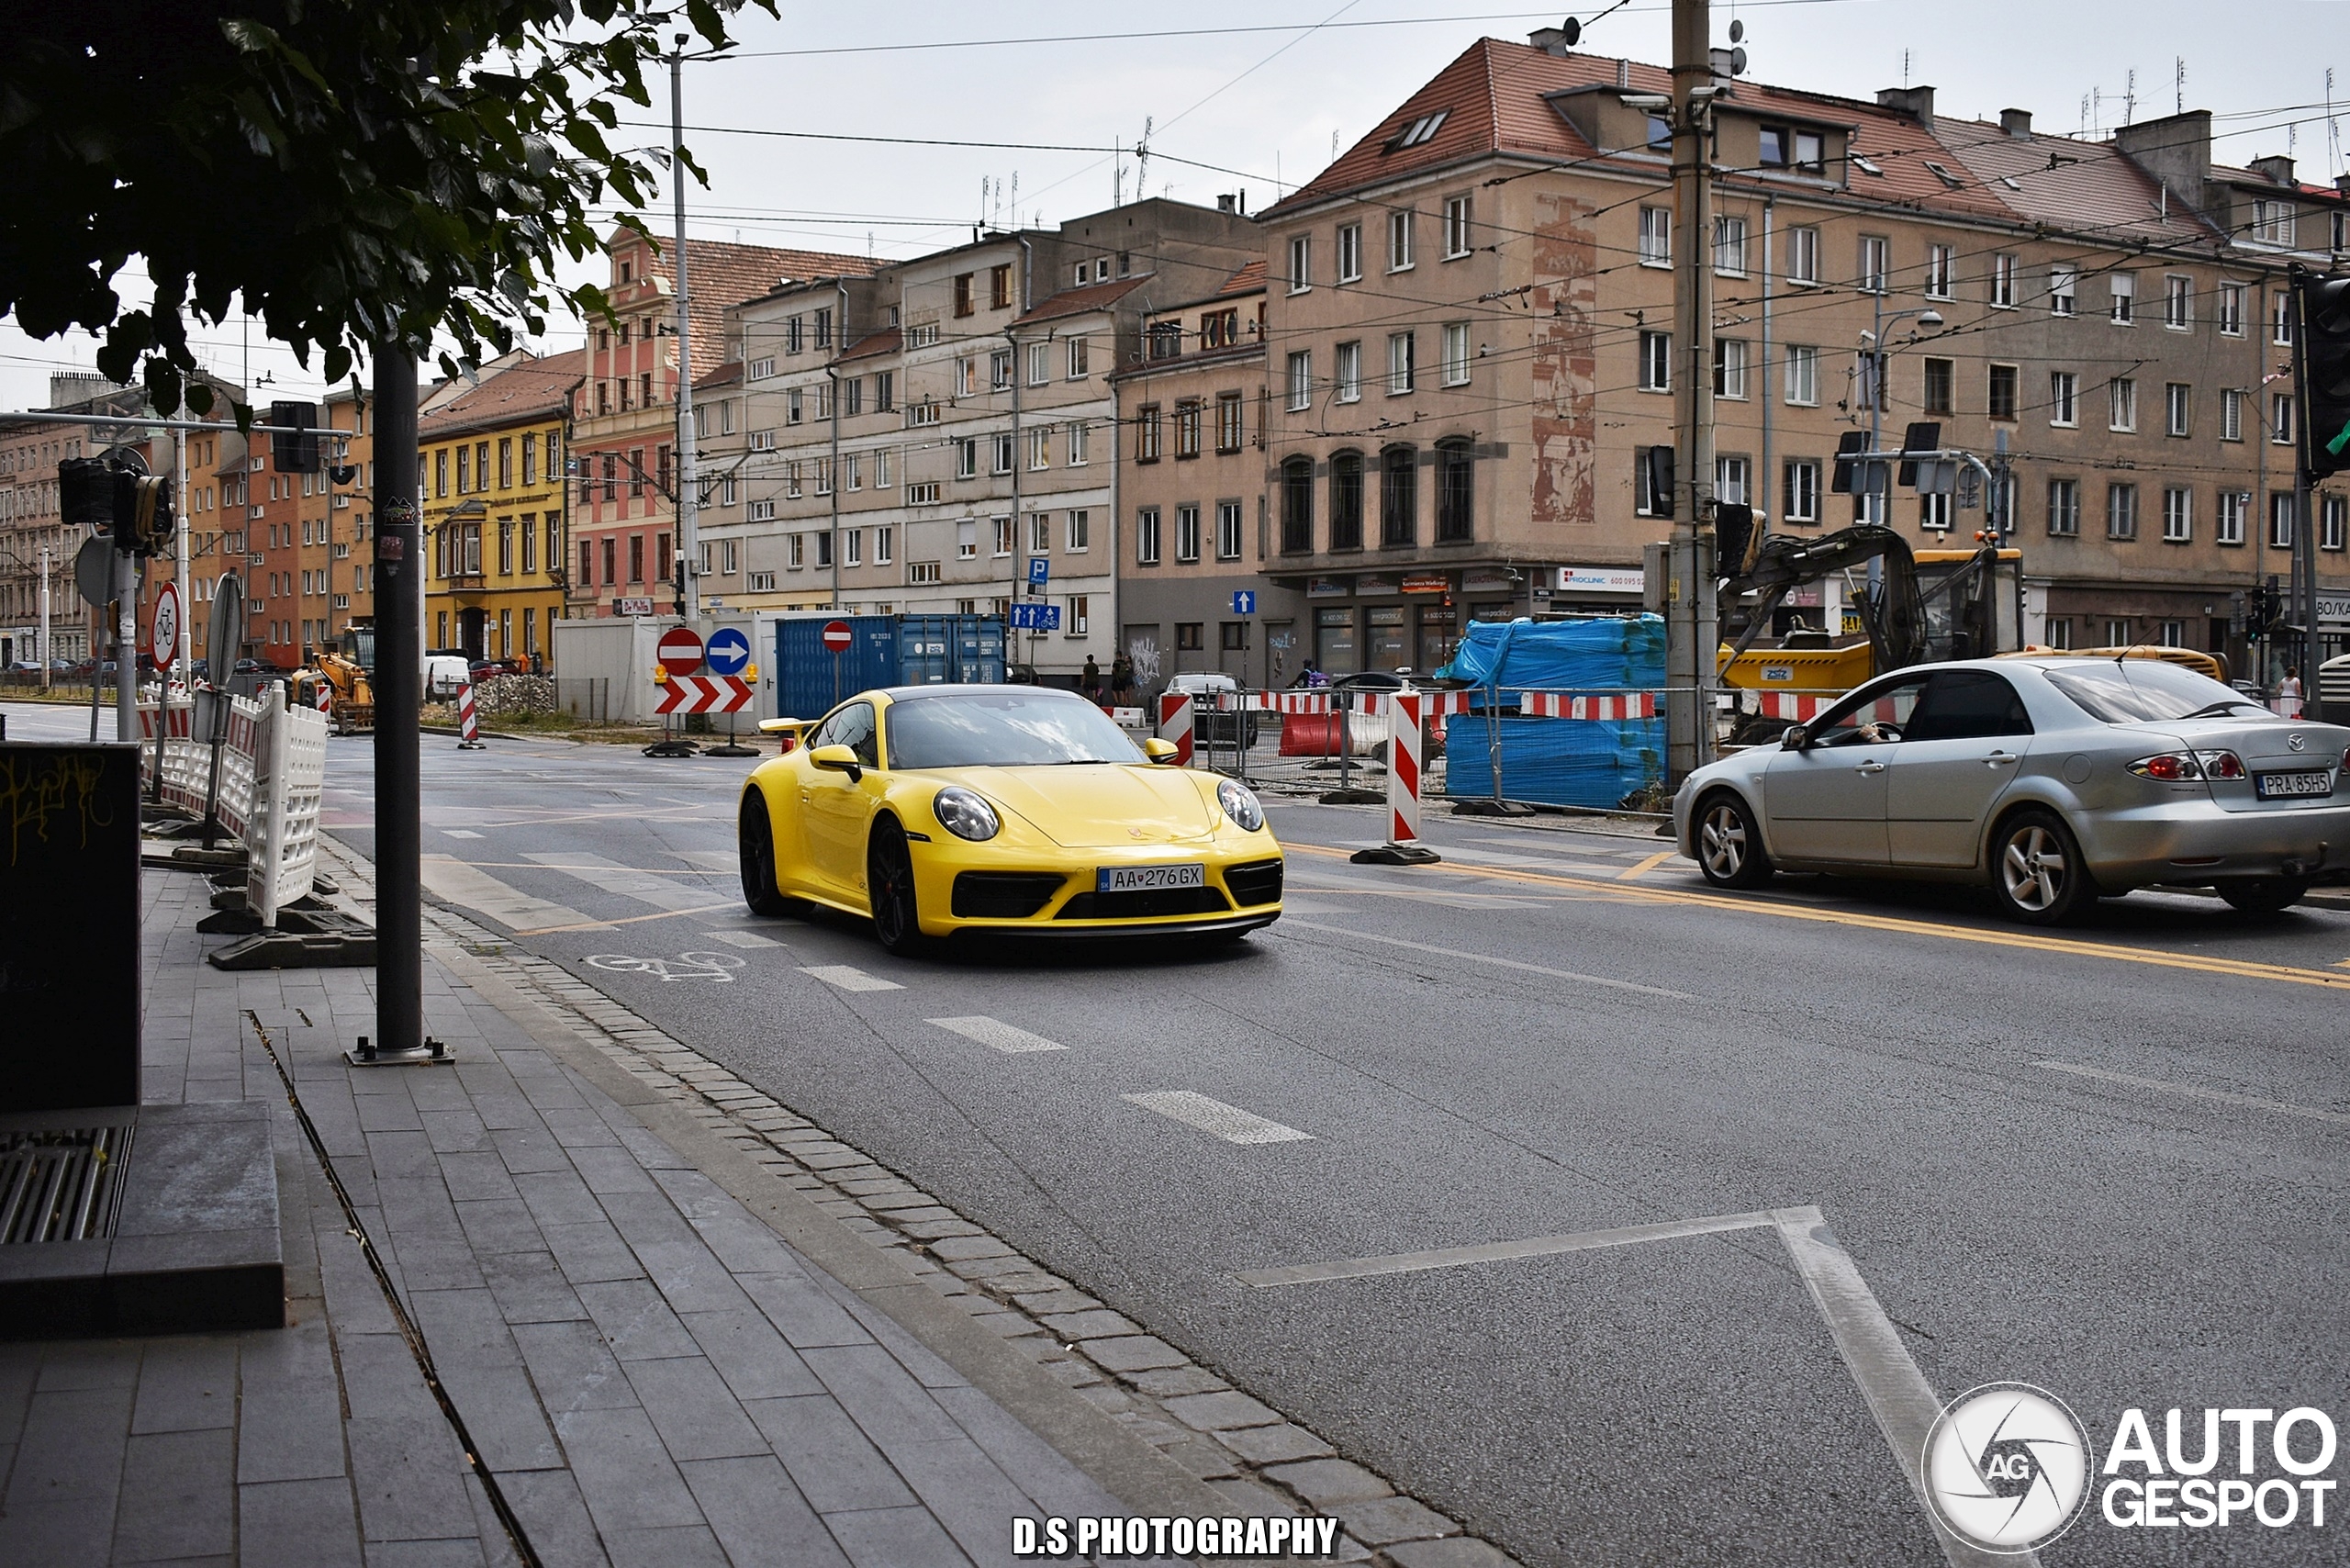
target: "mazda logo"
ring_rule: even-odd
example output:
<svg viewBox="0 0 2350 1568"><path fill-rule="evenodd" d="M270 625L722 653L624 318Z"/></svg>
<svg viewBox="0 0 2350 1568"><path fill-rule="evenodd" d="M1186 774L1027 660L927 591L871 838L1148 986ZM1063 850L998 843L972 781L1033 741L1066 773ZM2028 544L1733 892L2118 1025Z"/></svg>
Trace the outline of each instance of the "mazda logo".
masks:
<svg viewBox="0 0 2350 1568"><path fill-rule="evenodd" d="M2288 735L2288 743L2289 749L2297 753L2305 751L2305 738L2300 733L2295 733Z"/></svg>

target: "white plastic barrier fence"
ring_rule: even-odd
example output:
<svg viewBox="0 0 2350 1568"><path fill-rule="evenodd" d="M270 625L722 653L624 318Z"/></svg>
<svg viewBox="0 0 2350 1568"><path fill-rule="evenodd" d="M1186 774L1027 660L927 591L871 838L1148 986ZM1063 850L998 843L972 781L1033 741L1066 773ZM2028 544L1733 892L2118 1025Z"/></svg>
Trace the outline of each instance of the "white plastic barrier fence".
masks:
<svg viewBox="0 0 2350 1568"><path fill-rule="evenodd" d="M217 811L220 823L248 851L247 907L266 924L274 922L279 909L309 892L313 883L329 715L308 707L287 708L283 685L274 683L257 699L229 698L227 734L221 751ZM201 815L213 773L210 737L194 734L193 702L172 700L162 707L143 703L139 710L141 734L151 744L141 751L143 771L151 778L154 764L152 742L159 722L163 728L161 798L176 807Z"/></svg>

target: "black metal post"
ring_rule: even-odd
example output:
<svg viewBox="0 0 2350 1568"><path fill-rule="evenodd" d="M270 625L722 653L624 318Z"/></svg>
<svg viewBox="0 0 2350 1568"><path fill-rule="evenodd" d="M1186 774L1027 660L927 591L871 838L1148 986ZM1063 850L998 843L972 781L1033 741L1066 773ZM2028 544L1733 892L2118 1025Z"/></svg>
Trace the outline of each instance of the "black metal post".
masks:
<svg viewBox="0 0 2350 1568"><path fill-rule="evenodd" d="M375 359L376 491L375 496L376 721L374 735L376 796L375 899L378 1011L375 1044L379 1052L418 1051L424 1046L422 1007L420 731L423 566L418 498L418 393L415 362L404 345L379 343Z"/></svg>

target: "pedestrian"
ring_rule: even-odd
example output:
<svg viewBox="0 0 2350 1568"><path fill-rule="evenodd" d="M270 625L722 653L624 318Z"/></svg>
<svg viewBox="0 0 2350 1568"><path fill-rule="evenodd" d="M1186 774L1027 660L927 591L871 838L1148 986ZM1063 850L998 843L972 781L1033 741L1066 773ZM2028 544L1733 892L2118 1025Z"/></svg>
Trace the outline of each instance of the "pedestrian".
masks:
<svg viewBox="0 0 2350 1568"><path fill-rule="evenodd" d="M1081 687L1088 698L1098 704L1102 696L1101 672L1095 657L1089 654L1085 661L1081 676Z"/></svg>
<svg viewBox="0 0 2350 1568"><path fill-rule="evenodd" d="M2273 711L2279 716L2288 719L2300 719L2303 715L2303 689L2297 667L2288 666L2271 704Z"/></svg>

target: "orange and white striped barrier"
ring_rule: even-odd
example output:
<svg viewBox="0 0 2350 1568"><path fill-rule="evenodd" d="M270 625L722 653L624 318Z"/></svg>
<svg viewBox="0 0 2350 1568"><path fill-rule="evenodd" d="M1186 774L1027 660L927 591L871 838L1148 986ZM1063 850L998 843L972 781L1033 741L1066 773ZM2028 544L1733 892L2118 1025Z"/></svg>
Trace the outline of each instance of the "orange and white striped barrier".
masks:
<svg viewBox="0 0 2350 1568"><path fill-rule="evenodd" d="M1656 715L1656 694L1648 692L1602 695L1527 691L1520 696L1521 711L1525 716L1590 720L1653 719Z"/></svg>
<svg viewBox="0 0 2350 1568"><path fill-rule="evenodd" d="M1193 698L1188 693L1168 692L1159 697L1158 737L1170 741L1177 748L1171 766L1191 767L1193 756Z"/></svg>
<svg viewBox="0 0 2350 1568"><path fill-rule="evenodd" d="M1807 723L1842 700L1842 692L1804 693L1779 691L1757 691L1759 715L1767 718ZM1869 718L1874 722L1895 722L1897 718L1893 700L1882 700L1870 705Z"/></svg>
<svg viewBox="0 0 2350 1568"><path fill-rule="evenodd" d="M474 685L469 682L459 689L458 703L458 715L461 736L458 748L471 750L486 749L486 743L480 741Z"/></svg>
<svg viewBox="0 0 2350 1568"><path fill-rule="evenodd" d="M1421 865L1438 862L1441 857L1420 842L1423 704L1430 694L1407 691L1388 694L1387 802L1390 819L1390 836L1385 846L1360 850L1349 857L1353 862L1396 865Z"/></svg>

